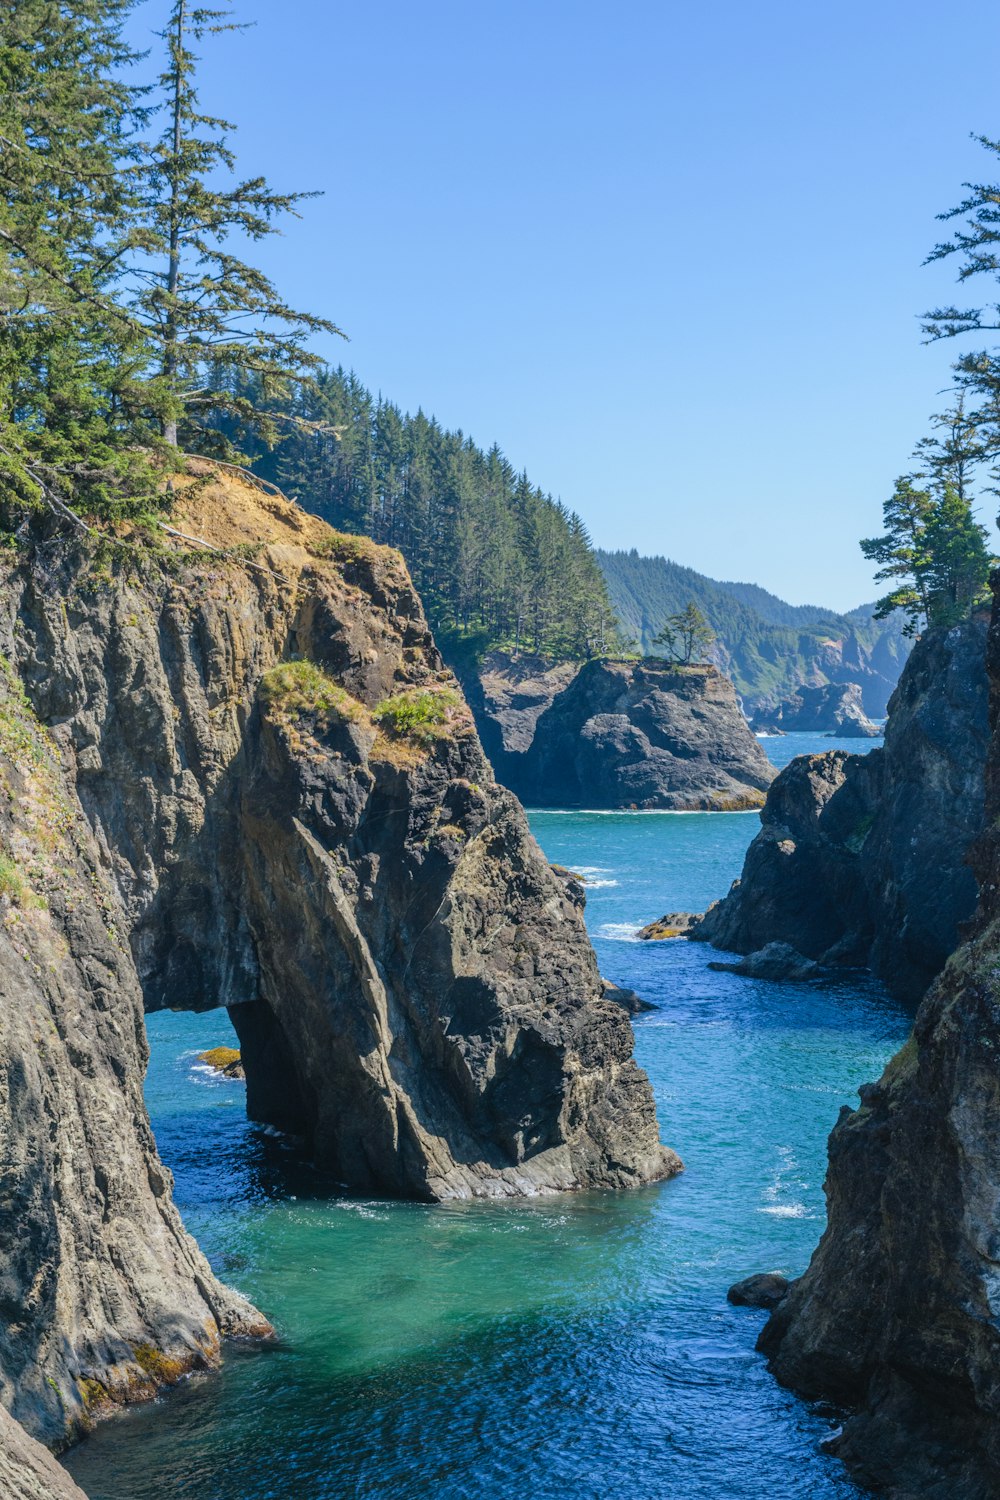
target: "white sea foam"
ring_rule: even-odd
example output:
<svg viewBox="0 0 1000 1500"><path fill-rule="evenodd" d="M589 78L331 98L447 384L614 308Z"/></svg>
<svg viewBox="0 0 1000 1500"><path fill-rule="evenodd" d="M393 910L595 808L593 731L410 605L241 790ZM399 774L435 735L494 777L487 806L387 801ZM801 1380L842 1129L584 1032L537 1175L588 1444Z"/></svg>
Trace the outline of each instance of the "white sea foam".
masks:
<svg viewBox="0 0 1000 1500"><path fill-rule="evenodd" d="M618 887L619 883L616 879L593 879L587 878L586 883L588 889L597 889Z"/></svg>
<svg viewBox="0 0 1000 1500"><path fill-rule="evenodd" d="M599 936L612 941L633 942L638 942L637 932L641 924L623 923L603 923L599 929Z"/></svg>
<svg viewBox="0 0 1000 1500"><path fill-rule="evenodd" d="M799 1219L809 1217L809 1212L806 1206L800 1203L791 1204L774 1204L760 1207L757 1211L761 1213L778 1217Z"/></svg>

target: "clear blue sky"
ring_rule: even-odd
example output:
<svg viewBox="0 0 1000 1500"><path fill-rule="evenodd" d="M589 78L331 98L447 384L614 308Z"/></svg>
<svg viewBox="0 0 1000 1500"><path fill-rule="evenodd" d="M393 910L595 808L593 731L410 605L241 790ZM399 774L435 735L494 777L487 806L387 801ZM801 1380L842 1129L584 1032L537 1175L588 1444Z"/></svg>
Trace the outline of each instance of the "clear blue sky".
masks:
<svg viewBox="0 0 1000 1500"><path fill-rule="evenodd" d="M878 529L881 503L940 400L954 346L923 347L916 314L956 295L951 264L920 266L941 231L934 214L960 200L962 182L993 171L969 131L1000 135L1000 6L972 0L951 14L929 0L841 0L833 6L781 0L595 4L588 0L383 0L377 5L243 0L238 15L258 23L248 33L204 43L203 105L239 123L235 143L244 171L266 173L274 186L325 191L258 256L290 300L332 317L352 339L324 350L405 408L422 408L486 445L498 440L512 462L581 513L598 545L664 553L715 576L754 580L791 600L851 607L875 592L856 539ZM135 25L139 36L161 23L166 0L146 0Z"/></svg>

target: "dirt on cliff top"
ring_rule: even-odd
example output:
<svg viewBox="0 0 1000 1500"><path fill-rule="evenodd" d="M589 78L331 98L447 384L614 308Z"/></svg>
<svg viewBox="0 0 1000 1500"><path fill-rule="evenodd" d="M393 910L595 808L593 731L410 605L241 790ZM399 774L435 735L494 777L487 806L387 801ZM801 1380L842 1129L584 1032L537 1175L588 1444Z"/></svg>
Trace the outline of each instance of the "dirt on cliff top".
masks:
<svg viewBox="0 0 1000 1500"><path fill-rule="evenodd" d="M222 468L210 460L189 459L185 474L174 477L175 497L166 523L192 538L222 549L262 543L269 548L289 548L342 560L365 558L389 567L403 567L401 556L393 549L376 544L368 538L341 533L288 498L238 472Z"/></svg>

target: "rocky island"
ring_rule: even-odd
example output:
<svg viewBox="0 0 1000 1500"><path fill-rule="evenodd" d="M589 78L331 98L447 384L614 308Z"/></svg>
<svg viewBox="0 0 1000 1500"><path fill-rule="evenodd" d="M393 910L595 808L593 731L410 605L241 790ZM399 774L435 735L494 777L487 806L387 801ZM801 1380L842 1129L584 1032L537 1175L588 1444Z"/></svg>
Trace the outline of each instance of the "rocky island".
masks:
<svg viewBox="0 0 1000 1500"><path fill-rule="evenodd" d="M816 686L799 686L791 696L779 702L773 709L759 711L753 722L754 730L768 732L804 732L850 738L877 738L882 731L865 713L860 685L856 683L830 683Z"/></svg>
<svg viewBox="0 0 1000 1500"><path fill-rule="evenodd" d="M540 806L690 810L734 810L759 807L776 772L741 714L732 684L712 665L682 665L655 658L637 660L595 659L585 663L538 717L527 747L504 756L504 773L524 803Z"/></svg>

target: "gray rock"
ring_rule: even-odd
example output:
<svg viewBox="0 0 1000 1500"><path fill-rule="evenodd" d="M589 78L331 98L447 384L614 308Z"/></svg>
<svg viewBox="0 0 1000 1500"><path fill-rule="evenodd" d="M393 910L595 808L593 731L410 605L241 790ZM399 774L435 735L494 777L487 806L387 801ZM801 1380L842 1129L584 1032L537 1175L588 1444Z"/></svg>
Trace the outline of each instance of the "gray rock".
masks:
<svg viewBox="0 0 1000 1500"><path fill-rule="evenodd" d="M830 1139L826 1185L828 1225L807 1269L772 1315L758 1342L782 1384L850 1408L835 1450L865 1485L900 1497L919 1496L939 1500L990 1500L1000 1493L1000 1328L996 1314L1000 1186L997 1128L1000 1110L1000 746L995 729L986 766L986 818L972 852L981 895L970 937L957 949L920 1004L912 1036L876 1083L861 1087L859 1107L843 1110ZM926 746L931 729L944 736L950 717L943 709L935 716L912 711L911 795L919 803L922 774L928 778L923 798L933 830L941 812L941 759ZM956 666L965 659L967 701L980 699L979 662L947 639L920 653L925 692L940 703L940 681L928 673L932 665L944 670L951 708L962 700ZM1000 610L995 605L986 658L994 696L1000 688ZM978 821L977 810L956 808L956 840ZM956 769L950 786L954 799L978 786Z"/></svg>
<svg viewBox="0 0 1000 1500"><path fill-rule="evenodd" d="M125 1401L148 1398L189 1371L217 1365L223 1336L271 1332L261 1314L218 1282L172 1206L170 1173L158 1159L141 1091L147 1058L140 990L123 932L117 898L50 738L33 718L5 664L0 672L0 1077L3 1081L0 1140L3 1181L0 1212L0 1401L33 1436L57 1445L88 1429L94 1419Z"/></svg>
<svg viewBox="0 0 1000 1500"><path fill-rule="evenodd" d="M755 1274L736 1283L727 1291L727 1299L731 1304L739 1306L749 1306L772 1310L782 1302L790 1290L791 1283L781 1274L773 1272Z"/></svg>
<svg viewBox="0 0 1000 1500"><path fill-rule="evenodd" d="M774 942L734 962L716 961L709 962L708 967L713 970L728 972L751 978L795 983L815 980L830 974L831 970L806 957L786 943Z"/></svg>
<svg viewBox="0 0 1000 1500"><path fill-rule="evenodd" d="M735 810L759 807L775 772L741 713L732 684L713 665L678 666L654 658L641 661L596 660L586 663L538 719L529 748L504 760L503 775L528 805L690 810Z"/></svg>
<svg viewBox="0 0 1000 1500"><path fill-rule="evenodd" d="M742 876L725 899L711 908L692 936L733 952L750 954L773 942L786 943L823 964L868 964L897 996L916 1001L946 961L975 906L976 883L966 857L983 825L983 780L988 738L984 623L974 623L928 633L914 648L892 700L884 747L860 756L837 751L794 759L773 782L763 811L761 830L747 851Z"/></svg>
<svg viewBox="0 0 1000 1500"><path fill-rule="evenodd" d="M774 709L762 711L754 720L754 729L774 733L805 732L852 738L876 738L883 732L865 713L860 685L852 682L833 682L817 686L799 686L791 697L780 702Z"/></svg>
<svg viewBox="0 0 1000 1500"><path fill-rule="evenodd" d="M629 1014L634 1015L654 1011L656 1007L639 996L637 992L627 987L621 987L608 980L604 979L604 998L618 1004Z"/></svg>
<svg viewBox="0 0 1000 1500"><path fill-rule="evenodd" d="M0 1495L5 1500L88 1500L85 1495L59 1463L0 1406Z"/></svg>
<svg viewBox="0 0 1000 1500"><path fill-rule="evenodd" d="M94 588L85 547L6 563L0 645L16 659L37 710L57 731L115 890L148 1008L229 1006L240 1039L250 1117L293 1131L352 1188L430 1198L626 1186L670 1175L680 1163L660 1145L649 1082L633 1060L630 1021L621 1006L606 1000L575 892L545 863L516 799L495 782L451 673L445 672L402 561L391 550L342 539L294 507L231 483L196 492L183 530L228 544L254 531L271 545L255 569L217 555L189 558L169 569L120 567ZM407 693L442 705L440 724L409 731L379 705Z"/></svg>

